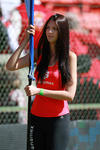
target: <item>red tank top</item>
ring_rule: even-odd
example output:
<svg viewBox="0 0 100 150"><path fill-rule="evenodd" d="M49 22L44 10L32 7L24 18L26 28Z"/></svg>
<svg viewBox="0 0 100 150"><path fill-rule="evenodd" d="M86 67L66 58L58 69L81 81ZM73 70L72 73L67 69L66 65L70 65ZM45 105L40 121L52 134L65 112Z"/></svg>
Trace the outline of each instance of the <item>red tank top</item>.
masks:
<svg viewBox="0 0 100 150"><path fill-rule="evenodd" d="M36 95L36 96L33 102L31 112L33 115L41 117L54 117L61 116L65 114L69 113L68 102L65 100L59 100L39 95ZM56 62L56 64L52 66L48 66L48 71L47 71L42 83L42 85L40 81L38 81L37 87L40 88L42 88L50 90L58 90L60 91L65 89L63 88L62 87L61 75L58 68L58 62ZM35 76L37 82L37 78L38 72L35 71L34 77Z"/></svg>

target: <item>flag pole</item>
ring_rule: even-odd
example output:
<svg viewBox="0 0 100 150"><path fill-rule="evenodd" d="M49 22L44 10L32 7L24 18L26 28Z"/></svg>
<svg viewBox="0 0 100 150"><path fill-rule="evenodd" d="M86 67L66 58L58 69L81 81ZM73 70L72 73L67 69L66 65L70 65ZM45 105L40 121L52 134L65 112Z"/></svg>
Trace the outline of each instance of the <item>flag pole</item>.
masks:
<svg viewBox="0 0 100 150"><path fill-rule="evenodd" d="M29 85L31 85L33 80L35 80L34 75L34 39L33 35L30 35L30 63L29 70L28 79ZM31 120L30 116L31 118L30 114L31 108L31 96L29 96L28 99L28 111L27 118L28 116L27 121L27 150L30 150L30 132ZM30 24L34 25L34 0L30 0L30 19L29 17Z"/></svg>

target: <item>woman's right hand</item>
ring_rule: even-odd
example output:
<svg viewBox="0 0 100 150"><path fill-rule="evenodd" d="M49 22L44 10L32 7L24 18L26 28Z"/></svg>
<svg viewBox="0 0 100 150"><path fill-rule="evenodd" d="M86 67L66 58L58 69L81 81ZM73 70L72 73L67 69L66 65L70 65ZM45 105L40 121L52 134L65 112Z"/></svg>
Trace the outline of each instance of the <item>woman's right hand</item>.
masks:
<svg viewBox="0 0 100 150"><path fill-rule="evenodd" d="M35 26L30 24L27 28L26 31L26 38L29 39L31 33L34 37L35 33Z"/></svg>

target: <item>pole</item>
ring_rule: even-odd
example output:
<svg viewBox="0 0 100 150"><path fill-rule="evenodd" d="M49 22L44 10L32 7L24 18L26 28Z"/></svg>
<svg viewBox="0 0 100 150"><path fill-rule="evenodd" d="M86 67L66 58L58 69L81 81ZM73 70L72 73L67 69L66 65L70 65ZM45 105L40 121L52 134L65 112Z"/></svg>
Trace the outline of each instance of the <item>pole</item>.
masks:
<svg viewBox="0 0 100 150"><path fill-rule="evenodd" d="M28 81L30 86L32 84L32 80L34 80L34 73L33 75L34 69L34 40L33 35L30 35L30 64L29 68ZM30 132L31 118L30 119L31 115L30 117L31 105L31 96L29 96L28 99L28 113L27 118L28 116L27 127L27 150L30 150ZM30 24L32 24L33 26L34 22L34 0L30 0Z"/></svg>

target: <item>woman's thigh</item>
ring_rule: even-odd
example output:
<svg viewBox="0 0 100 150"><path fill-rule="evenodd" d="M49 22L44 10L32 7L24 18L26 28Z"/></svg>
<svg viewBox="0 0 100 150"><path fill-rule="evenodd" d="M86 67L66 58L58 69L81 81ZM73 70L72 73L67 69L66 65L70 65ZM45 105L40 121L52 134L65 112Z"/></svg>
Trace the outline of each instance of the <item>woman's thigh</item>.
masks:
<svg viewBox="0 0 100 150"><path fill-rule="evenodd" d="M35 118L37 117L31 116L31 120L30 135L30 150L47 150L45 148L44 137L43 132L42 132L40 123L38 119Z"/></svg>
<svg viewBox="0 0 100 150"><path fill-rule="evenodd" d="M69 139L69 123L70 119L69 115L70 114L66 115L56 118L58 119L53 119L51 122L51 124L49 123L47 139L47 149L45 150L66 150L67 148L68 143Z"/></svg>

